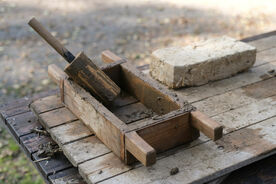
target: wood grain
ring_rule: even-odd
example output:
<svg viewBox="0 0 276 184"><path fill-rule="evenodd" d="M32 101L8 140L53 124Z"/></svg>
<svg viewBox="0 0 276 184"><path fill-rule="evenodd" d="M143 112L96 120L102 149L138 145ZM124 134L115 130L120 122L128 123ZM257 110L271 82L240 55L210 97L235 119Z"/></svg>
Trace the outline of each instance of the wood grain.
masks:
<svg viewBox="0 0 276 184"><path fill-rule="evenodd" d="M206 135L208 137L215 141L221 138L223 134L223 127L212 119L208 117L208 116L197 110L198 111L195 111L191 112L191 122L192 126L196 128Z"/></svg>
<svg viewBox="0 0 276 184"><path fill-rule="evenodd" d="M49 132L50 133L53 140L59 144L59 146L61 146L68 143L87 137L93 134L80 120L76 121L66 124L56 127L50 129Z"/></svg>
<svg viewBox="0 0 276 184"><path fill-rule="evenodd" d="M76 57L64 70L68 75L70 77L78 84L90 92L97 98L101 101L104 102L110 102L114 100L120 93L120 89L102 70L98 67L82 52L76 56Z"/></svg>
<svg viewBox="0 0 276 184"><path fill-rule="evenodd" d="M36 113L40 114L41 113L45 112L55 109L57 109L65 106L61 103L61 102L59 97L56 95L52 95L54 96L50 96L43 98L41 98L32 102L30 106L32 107L30 108L36 109Z"/></svg>
<svg viewBox="0 0 276 184"><path fill-rule="evenodd" d="M134 155L136 159L140 161L143 165L148 166L149 166L155 163L156 161L156 152L154 148L153 148L146 142L134 131L130 132L125 134L125 141L126 151L130 152L133 156ZM129 163L128 158L126 156L125 161L128 165Z"/></svg>
<svg viewBox="0 0 276 184"><path fill-rule="evenodd" d="M72 112L65 107L64 107L57 109L40 114L39 115L40 122L47 128L45 129L49 129L56 126L64 124L69 123L78 119Z"/></svg>
<svg viewBox="0 0 276 184"><path fill-rule="evenodd" d="M67 144L62 146L62 149L67 158L71 161L72 164L76 167L80 164L84 162L98 157L111 152L96 136L91 136L86 138Z"/></svg>

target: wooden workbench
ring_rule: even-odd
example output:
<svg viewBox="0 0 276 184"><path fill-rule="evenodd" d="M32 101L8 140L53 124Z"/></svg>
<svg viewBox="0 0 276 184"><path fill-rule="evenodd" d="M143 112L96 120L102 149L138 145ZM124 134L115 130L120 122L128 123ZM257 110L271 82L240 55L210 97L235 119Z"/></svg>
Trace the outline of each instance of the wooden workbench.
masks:
<svg viewBox="0 0 276 184"><path fill-rule="evenodd" d="M190 183L197 182L202 183L211 181L228 174L240 168L255 162L255 164L230 174L222 183L231 183L235 177L235 183L253 178L257 181L275 181L276 176L275 171L276 164L274 155L276 151L276 71L276 32L272 32L252 37L244 40L257 47L258 51L256 64L249 71L227 79L213 82L203 86L183 89L177 91L178 94L202 111L216 120L225 126L224 139L214 142L203 136L190 144L171 150L159 155L156 164L150 167L144 167L138 164L128 169L122 169L120 173L113 174L115 168L109 167L105 170L101 172L90 173L91 181L102 183ZM39 144L51 141L51 137L41 136L31 132L32 128L41 126L35 116L30 110L28 105L35 99L55 94L57 91L47 92L27 98L19 99L13 102L1 106L0 111L4 124L11 133L32 162L38 159L36 152ZM77 168L73 167L63 154L60 154L55 158L45 161L38 162L34 164L45 179L46 182L53 183L72 181L75 183L85 183L80 176ZM96 158L101 162L112 153L108 152ZM170 170L175 167L179 167L179 172L175 175L170 175ZM258 171L251 171L250 168L254 168ZM267 157L267 160L258 161ZM252 172L243 172L248 170ZM145 70L146 66L141 69ZM93 160L91 163L96 164Z"/></svg>

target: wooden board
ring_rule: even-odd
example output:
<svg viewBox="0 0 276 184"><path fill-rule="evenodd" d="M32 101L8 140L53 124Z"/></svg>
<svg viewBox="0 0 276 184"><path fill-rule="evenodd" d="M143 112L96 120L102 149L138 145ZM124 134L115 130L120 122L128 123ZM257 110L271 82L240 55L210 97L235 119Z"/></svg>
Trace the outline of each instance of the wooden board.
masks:
<svg viewBox="0 0 276 184"><path fill-rule="evenodd" d="M66 156L71 162L75 167L84 162L100 156L112 152L95 136L91 136L74 142L62 146L63 151Z"/></svg>
<svg viewBox="0 0 276 184"><path fill-rule="evenodd" d="M86 183L83 179L79 174L77 169L75 168L71 168L69 169L68 169L58 172L55 174L49 176L49 181L53 184L86 184Z"/></svg>
<svg viewBox="0 0 276 184"><path fill-rule="evenodd" d="M24 112L26 113L19 114L6 119L10 122L8 125L12 133L17 137L18 137L32 133L32 129L37 128L42 128L42 127L37 120L37 117L31 112Z"/></svg>
<svg viewBox="0 0 276 184"><path fill-rule="evenodd" d="M150 168L142 167L123 173L101 183L149 183L153 181L162 183L189 183L196 182L203 183L211 179L213 179L219 176L218 171L219 170L221 174L225 174L234 169L236 169L253 162L266 156L276 153L275 149L276 147L276 134L274 133L276 130L276 118L272 118L270 119L243 129L241 129L232 134L226 136L216 143L209 141L205 144L201 144L192 148L180 151L174 154L159 160L152 166ZM175 175L170 175L170 170L176 167L180 169L179 173Z"/></svg>
<svg viewBox="0 0 276 184"><path fill-rule="evenodd" d="M40 115L36 109L36 106L32 106L32 110L38 114L40 118L40 122L45 126L43 127L48 127L48 131L52 137L62 149L67 157L73 165L77 167L80 164L86 161L100 156L111 152L98 138L94 136L92 132L81 122L79 120L71 122L71 120L75 120L75 116L68 110L58 111L61 113L51 113L59 110L64 108L58 108L60 109L55 108L60 106L60 104L56 104L56 106L53 106L46 102L48 105L44 106L44 109L48 109L46 113L40 113ZM59 123L54 126L50 126L58 119ZM51 101L49 97L46 101ZM45 117L45 114L50 115ZM125 103L126 105L129 103Z"/></svg>
<svg viewBox="0 0 276 184"><path fill-rule="evenodd" d="M61 108L55 109L41 114L41 112L39 117L41 122L47 122L47 124L45 124L46 129L52 128L59 125L72 122L77 120L78 118L73 114L67 108L63 107Z"/></svg>
<svg viewBox="0 0 276 184"><path fill-rule="evenodd" d="M215 144L211 145L211 148L217 151L226 152L227 159L219 155L218 159L214 160L214 158L208 159L210 155L206 152L206 157L195 164L194 170L199 171L196 175L200 180L191 179L200 183L212 180L233 170L261 159L274 152L269 151L269 146L262 141L269 138L269 141L274 141L275 139L265 132L270 132L273 130L271 122L265 122L263 126L256 127L259 123L263 123L265 119L262 120L253 118L253 122L246 116L243 117L243 127L236 127L230 131L224 141L233 142L233 137L237 137L234 142L234 146L226 149L223 144ZM228 111L233 111L238 108L245 108L245 114L246 112L247 106L253 108L252 104L261 100L272 97L275 89L273 83L273 75L267 75L271 65L271 64L264 67L258 66L253 68L247 75L239 74L238 79L232 80L223 80L226 82L216 83L207 87L202 86L197 89L194 89L194 92L198 93L200 97L196 100L192 100L197 107L206 113L215 117ZM90 182L95 181L102 183L107 183L128 181L135 182L138 176L142 182L145 176L146 178L148 173L153 175L151 182L155 182L174 183L175 179L178 181L188 181L183 179L185 179L195 175L192 169L189 173L193 174L184 177L183 174L187 172L188 165L187 162L180 167L179 166L180 171L178 174L171 176L168 174L171 165L170 161L176 165L180 163L180 166L183 162L179 162L178 157L185 160L185 154L188 153L190 149L208 149L211 142L206 137L202 136L198 140L194 141L189 145L185 145L173 150L168 151L158 157L160 159L165 163L170 163L170 165L166 164L161 168L157 179L156 173L160 169L153 167L144 168L138 165L133 167L129 172L127 168L122 168L121 171L111 165L102 172L96 170L91 174L87 175ZM240 144L238 144L242 134L247 135L256 135L258 144L257 143L255 148L253 142L245 141ZM11 117L16 114L16 112L25 112L20 109L21 108L13 109L12 105L7 109L0 109L3 120L5 120L5 112L14 112L9 115ZM272 119L268 116L273 116L273 109L265 107L258 112L255 111L258 115L264 113L263 119L264 118ZM256 151L261 145L265 145L263 150L251 158L247 159L244 155L244 151ZM273 108L273 101L268 100L258 103L258 106L262 105L264 106L269 105ZM61 182L63 177L65 181L70 181L71 179L67 180L65 179L78 174L64 175L60 174ZM240 114L238 112L228 116L228 118L232 118L236 116L236 121L239 121ZM201 165L213 163L212 167L208 167L201 172ZM268 170L265 176L263 170L262 176L270 177L272 180L274 175ZM265 58L264 62L268 61L269 62L273 61L273 53L271 57ZM99 160L94 164L101 163L108 163L108 159L104 160ZM233 150L237 153L229 158L228 153ZM258 181L268 181L265 177L257 177ZM30 111L27 107L27 103L21 107L28 111ZM234 164L229 166L229 162L234 160ZM212 168L218 168L219 171L213 171ZM204 90L208 92L208 94L204 96ZM91 165L91 171L96 168ZM231 161L225 163L223 162L228 159ZM266 48L263 52L266 52L270 50ZM63 170L56 173L56 175L63 172ZM252 130L257 132L257 134L252 133ZM201 108L206 105L206 109ZM244 129L246 131L237 132ZM267 152L260 153L265 150L267 150ZM112 156L108 158L112 161ZM221 166L217 167L218 162ZM260 167L265 167L264 165L260 165ZM237 180L233 183L239 183ZM247 128L253 129L248 131ZM230 134L234 135L229 138ZM266 38L266 42L270 41ZM250 79L254 77L254 81ZM225 86L225 90L221 89ZM232 133L238 132L236 135ZM206 170L206 174L202 173ZM211 89L213 86L215 90ZM207 109L214 109L214 111ZM203 87L203 90L199 90ZM244 85L245 87L241 89Z"/></svg>
<svg viewBox="0 0 276 184"><path fill-rule="evenodd" d="M189 101L198 103L199 110L206 104L208 105L205 111L211 113L217 120L228 120L225 124L229 136L233 134L230 138L241 140L245 138L239 139L237 135L241 134L252 134L244 127L250 127L254 130L266 132L261 136L256 136L259 142L254 149L259 149L263 146L263 153L248 153L237 150L231 153L228 149L229 154L223 153L220 158L219 149L223 149L218 145L206 140L190 148L189 146L182 150L172 151L170 156L166 155L158 160L156 164L150 167L151 173L148 168L143 167L128 171L102 182L103 183L126 183L130 182L145 183L154 181L168 183L198 182L202 183L230 172L238 167L238 168L274 153L275 145L271 144L262 144L263 137L274 140L275 144L275 137L268 127L274 127L275 118L272 118L276 115L275 108L275 94L274 75L268 75L268 71L275 69L276 63L264 61L264 65L261 61L258 66L252 68L249 72L243 73L231 78L215 82L199 87L180 90L180 94ZM180 173L174 176L169 176L170 169L176 166L183 169ZM244 142L244 148L239 149L246 149L253 144L249 138ZM228 102L232 101L228 107L222 107ZM241 98L244 98L242 104L239 104ZM229 114L225 119L223 113ZM159 166L161 159L164 164ZM251 100L246 103L246 98ZM211 97L214 102L211 104ZM245 86L242 90L239 88ZM266 47L263 52L267 51ZM215 108L215 112L211 111ZM254 109L254 112L249 112ZM252 84L257 82L259 84ZM218 103L226 101L225 103ZM221 95L219 98L217 95Z"/></svg>
<svg viewBox="0 0 276 184"><path fill-rule="evenodd" d="M65 124L66 125L55 127L50 129L49 132L51 135L51 136L55 141L56 142L60 144L60 146L77 140L87 137L93 134L81 121L78 120L73 122Z"/></svg>
<svg viewBox="0 0 276 184"><path fill-rule="evenodd" d="M36 162L38 163L37 165L42 172L46 178L50 175L52 175L60 171L70 168L72 168L72 166L71 164L63 154L56 154L55 156L48 160L43 160L45 161ZM36 155L38 154L36 153L35 152L32 156L33 160L36 161L40 159L42 159Z"/></svg>
<svg viewBox="0 0 276 184"><path fill-rule="evenodd" d="M31 97L22 98L14 101L9 104L0 107L0 124L2 125L1 119L3 120L3 124L7 129L8 131L12 130L13 133L10 132L13 136L13 137L19 145L22 150L24 151L28 158L38 170L44 179L46 183L53 183L54 180L49 179L50 178L54 178L59 179L58 181L70 182L78 179L85 183L80 177L76 169L71 170L72 164L68 169L68 163L65 159L59 162L59 167L67 168L64 170L58 171L58 169L55 169L56 173L50 174L48 178L47 175L44 171L48 171L40 167L38 162L36 163L33 162L34 158L33 158L32 154L36 153L38 148L37 146L44 143L48 141L54 141L50 137L42 136L37 135L39 134L32 133L28 133L24 135L16 131L24 130L25 124L19 122L27 122L31 125L37 123L37 121L28 122L31 117L25 115L25 111L20 110L23 109L27 109L27 112L30 112L29 105L33 100L47 96L57 93L57 89L53 91L39 93ZM9 115L10 119L5 119L4 115L5 115L7 111L15 113ZM13 120L12 117L20 115L16 112L21 112L21 118ZM13 130L11 124L16 124L17 128ZM70 172L65 172L67 169L72 171ZM60 172L64 173L61 176ZM34 119L36 117L32 114Z"/></svg>

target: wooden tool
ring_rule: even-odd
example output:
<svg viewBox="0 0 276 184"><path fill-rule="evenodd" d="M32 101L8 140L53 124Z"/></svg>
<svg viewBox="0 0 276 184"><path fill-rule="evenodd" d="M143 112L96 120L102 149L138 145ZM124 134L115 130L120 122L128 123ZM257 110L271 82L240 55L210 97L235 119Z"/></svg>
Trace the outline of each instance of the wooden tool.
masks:
<svg viewBox="0 0 276 184"><path fill-rule="evenodd" d="M144 75L135 68L126 62L117 66L119 71L115 73L117 77L113 77L120 86L122 91L127 94L132 98L136 99L136 101L125 102L123 106L115 106L116 108L107 107L101 104L88 93L76 84L68 80L65 73L55 65L48 66L48 75L58 84L63 81L64 85L62 90L64 97L64 103L87 127L91 129L102 142L127 164L131 163L137 159L146 166L156 163L156 154L192 141L199 137L199 131L201 131L213 140L219 139L222 135L222 126L202 113L196 110L193 106L189 104L154 81ZM105 62L116 62L122 59L109 51L102 52L102 60ZM102 68L107 75L111 76L108 70Z"/></svg>
<svg viewBox="0 0 276 184"><path fill-rule="evenodd" d="M89 59L82 51L76 57L69 51L55 38L33 17L28 24L43 38L66 60L69 64L64 70L68 75L71 78L78 84L93 94L96 98L102 102L108 103L114 100L120 93L120 89L108 76Z"/></svg>

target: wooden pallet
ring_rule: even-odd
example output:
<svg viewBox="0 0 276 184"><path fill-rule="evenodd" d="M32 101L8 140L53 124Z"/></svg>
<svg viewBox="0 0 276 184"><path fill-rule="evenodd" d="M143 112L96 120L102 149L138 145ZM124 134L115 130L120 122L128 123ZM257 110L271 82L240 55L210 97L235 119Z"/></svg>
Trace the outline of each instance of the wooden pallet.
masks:
<svg viewBox="0 0 276 184"><path fill-rule="evenodd" d="M138 183L146 183L152 180L159 181L162 174L162 181L184 182L207 181L230 172L236 168L241 167L262 158L274 153L275 147L275 136L273 133L275 121L276 110L275 106L276 84L275 74L271 73L271 69L276 69L276 63L273 61L262 60L258 54L258 59L255 66L249 71L228 79L218 81L199 87L183 89L176 91L178 95L185 98L199 109L207 114L225 126L224 134L227 135L223 139L212 143L206 136L201 136L199 140L193 142L183 147L168 151L158 156L158 162L153 166L151 171L146 167L141 167L141 165L127 166L120 162L116 156L97 141L91 141L85 140L83 144L87 147L93 146L98 154L89 153L83 160L79 161L74 160L74 154L82 156L83 152L77 152L76 149L71 150L66 153L74 165L78 166L80 172L87 182L95 183L100 181L117 183L134 181ZM79 150L86 149L81 147L81 142L74 140L70 143L61 143L60 146L69 148L76 148L78 145ZM170 176L170 169L177 167L180 169L180 173L174 176ZM62 132L66 127L54 127ZM58 142L65 138L54 138ZM199 175L193 175L196 171ZM44 121L45 127L48 122ZM52 128L49 131L53 134ZM74 152L70 156L70 151Z"/></svg>
<svg viewBox="0 0 276 184"><path fill-rule="evenodd" d="M150 180L151 181L170 183L184 183L197 182L202 183L213 179L268 156L275 153L275 135L272 135L275 126L275 78L268 72L275 68L275 42L276 38L275 33L270 33L264 38L260 38L252 42L258 49L257 62L253 69L246 73L241 74L235 77L196 88L187 89L180 92L191 102L202 111L218 120L221 119L227 120L226 129L226 135L224 139L212 144L206 137L201 136L198 141L194 142L190 145L183 146L180 150L171 150L170 154L159 155L157 164L148 168L137 165L131 170L119 171L119 174L111 174L116 168L111 166L103 169L94 170L92 166L86 173L89 177L91 181L97 181L101 183L126 183L130 182L145 183ZM26 141L21 141L22 137L32 135L24 126L30 119L26 118L29 111L25 98L20 100L11 105L5 106L5 110L0 111L3 119L9 128L20 143L26 150ZM63 175L64 179L69 175L65 175L70 168L59 170L53 167L51 168L57 172L47 175L48 180ZM107 153L94 159L94 163L106 163L108 156L112 153ZM180 171L177 175L170 175L169 172L172 167L178 167ZM211 145L212 149L204 153L204 159L198 151ZM193 154L193 160L187 161L183 158L185 154ZM252 135L252 131L254 136L250 140L242 139L242 135ZM36 143L35 138L30 138L30 144L35 148ZM232 147L225 147L226 142L233 142ZM259 179L266 180L259 175ZM268 139L270 144L265 144ZM193 161L194 165L188 165ZM42 169L46 166L41 164ZM39 124L31 121L30 124L34 123Z"/></svg>
<svg viewBox="0 0 276 184"><path fill-rule="evenodd" d="M33 164L37 169L46 183L57 184L64 182L70 182L74 181L76 183L84 184L86 183L79 174L77 169L71 164L63 154L59 154L51 159L39 162L35 162L40 158L36 156L38 149L38 145L53 141L50 136L39 135L32 132L31 129L36 128L40 128L42 127L37 118L31 111L29 107L30 103L34 100L51 95L57 94L57 90L53 90L37 94L33 96L29 97L25 97L14 101L8 104L4 104L0 106L0 124L4 126L10 133L15 140L19 145L22 151L23 150L27 157Z"/></svg>

